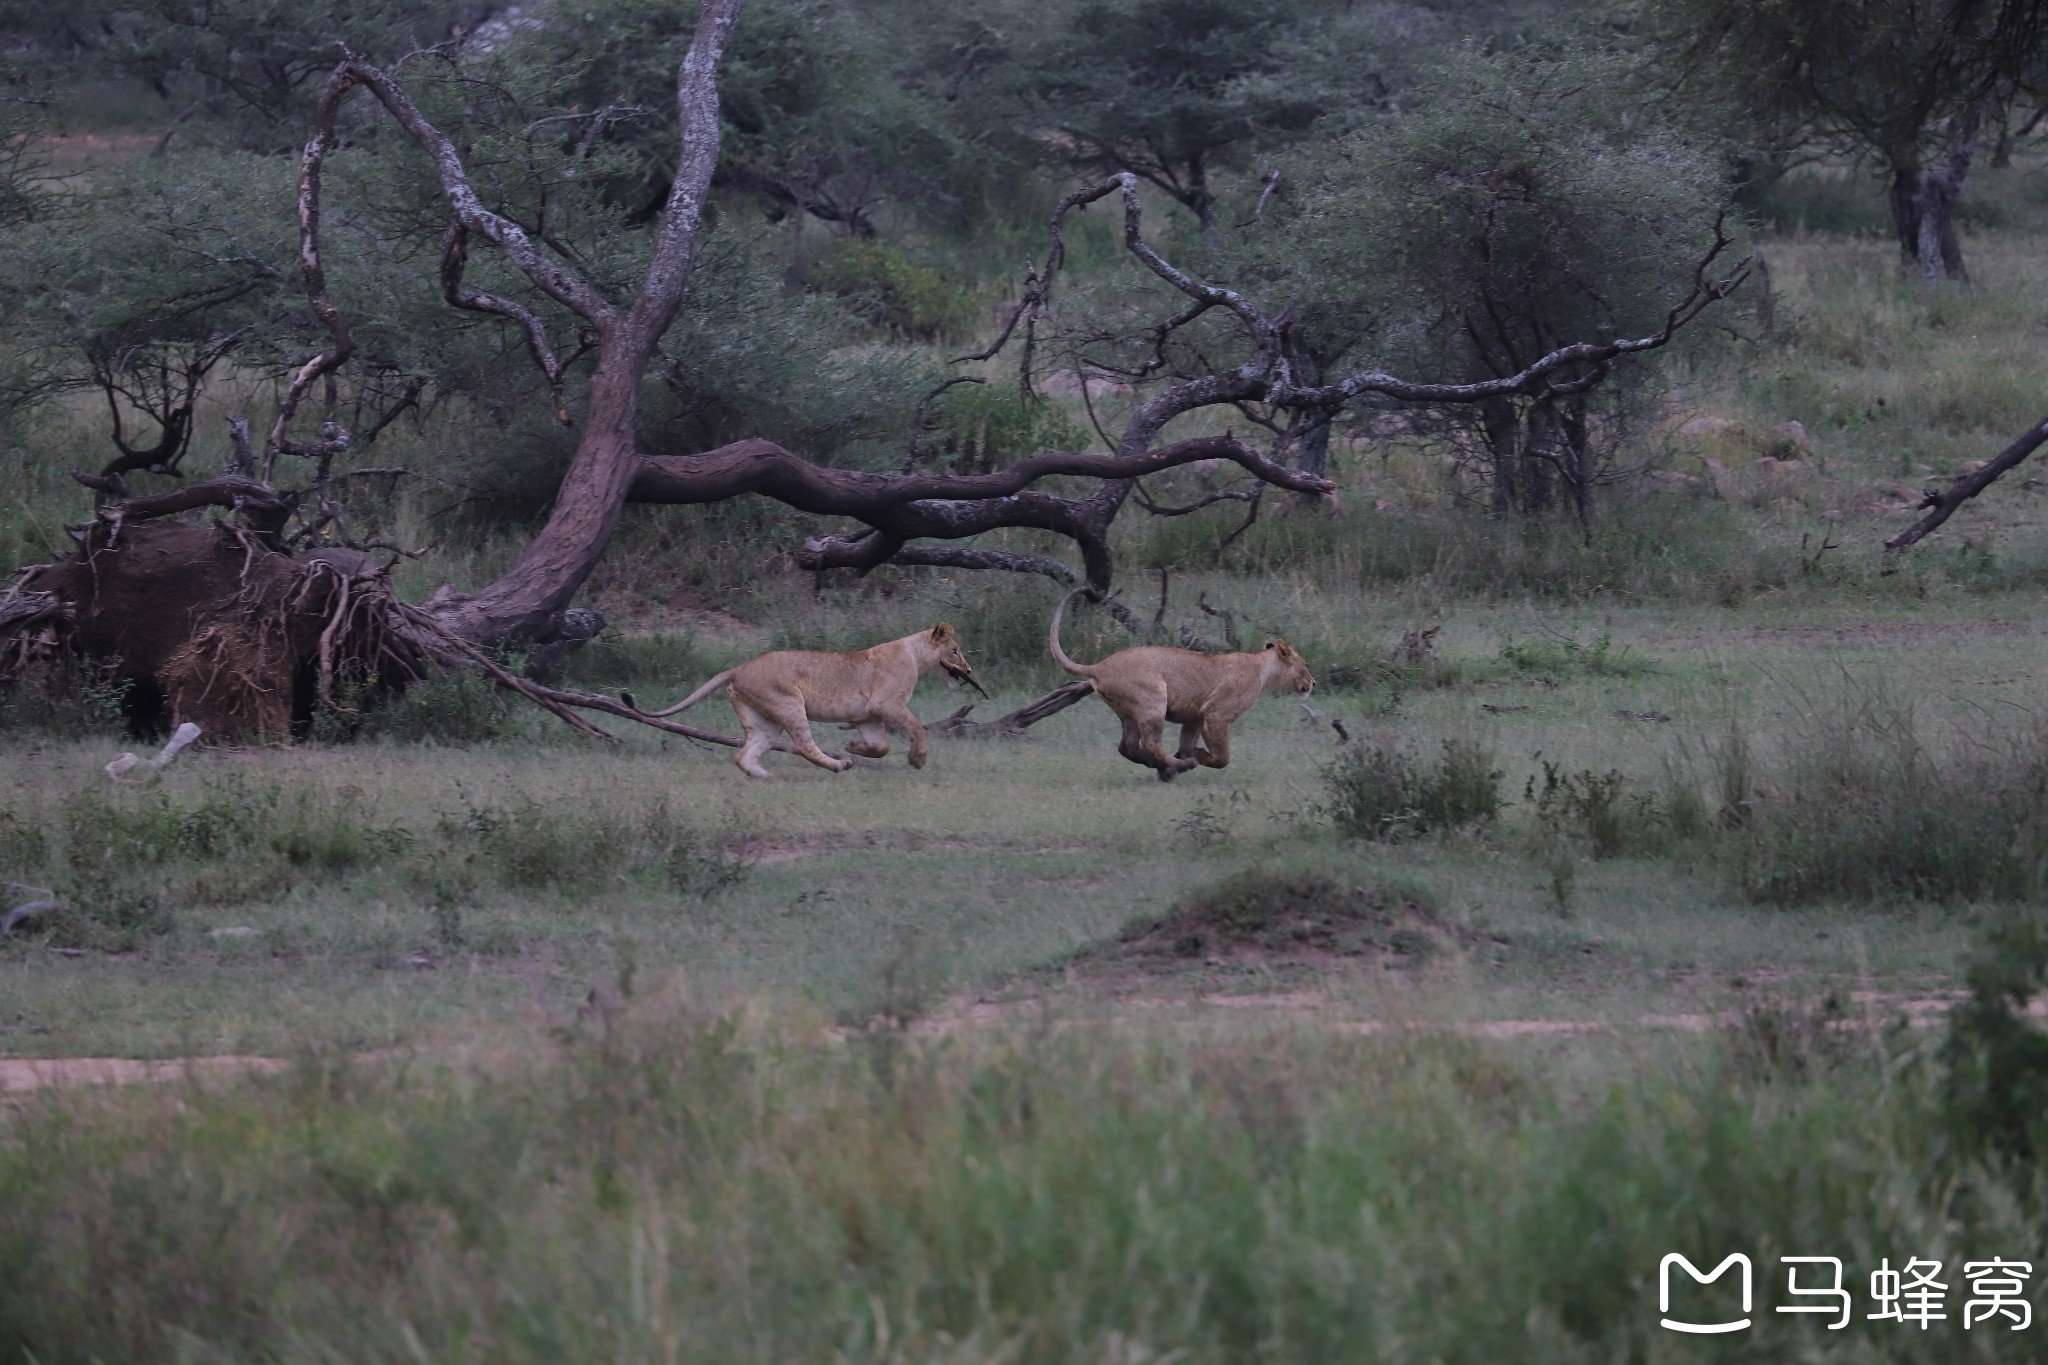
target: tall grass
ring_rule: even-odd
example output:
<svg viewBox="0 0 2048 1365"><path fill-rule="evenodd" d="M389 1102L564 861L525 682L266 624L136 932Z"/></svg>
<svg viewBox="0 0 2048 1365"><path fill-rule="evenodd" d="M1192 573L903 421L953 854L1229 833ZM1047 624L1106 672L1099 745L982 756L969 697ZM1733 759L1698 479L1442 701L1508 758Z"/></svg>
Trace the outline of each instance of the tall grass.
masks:
<svg viewBox="0 0 2048 1365"><path fill-rule="evenodd" d="M1805 701L1776 761L1760 770L1742 821L1741 876L1748 893L1757 900L1789 904L1828 900L2008 900L2040 894L2048 856L2048 734L1998 722L1938 746L1910 703L1880 682L1845 677L1838 691Z"/></svg>
<svg viewBox="0 0 2048 1365"><path fill-rule="evenodd" d="M1774 1357L1918 1361L1962 1349L1956 1317L1927 1336L1858 1319L1837 1339L1811 1320L1771 1312L1784 1295L1776 1254L1839 1255L1854 1286L1885 1257L2043 1259L2042 1208L2023 1168L1986 1169L1955 1157L1926 1071L1839 1067L1802 1086L1674 1071L1640 1061L1572 1098L1508 1055L1446 1040L1348 1040L1288 1034L1054 1033L930 1046L859 1035L838 1046L774 1036L749 1014L640 1018L631 1012L594 1038L490 1080L311 1060L281 1080L229 1091L30 1099L0 1142L0 1351L43 1362L164 1359L287 1362L345 1359L1022 1361L1575 1361L1694 1358L1658 1326L1657 1266L1673 1250L1707 1265L1738 1249L1758 1262L1757 1325L1740 1345ZM1973 1359L2034 1359L2027 1333L1973 1331Z"/></svg>

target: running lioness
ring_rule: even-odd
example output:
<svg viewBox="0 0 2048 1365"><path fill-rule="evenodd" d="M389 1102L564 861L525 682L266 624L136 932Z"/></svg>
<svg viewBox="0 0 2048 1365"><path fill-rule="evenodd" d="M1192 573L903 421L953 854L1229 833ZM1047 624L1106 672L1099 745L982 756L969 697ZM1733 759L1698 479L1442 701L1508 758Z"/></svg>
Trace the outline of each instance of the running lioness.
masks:
<svg viewBox="0 0 2048 1365"><path fill-rule="evenodd" d="M1050 653L1067 673L1093 681L1096 694L1123 722L1118 752L1129 761L1154 768L1163 782L1198 765L1221 769L1229 763L1229 729L1266 691L1287 690L1306 696L1313 688L1313 679L1303 658L1283 640L1269 641L1261 651L1211 655L1174 647L1142 646L1123 649L1092 665L1077 664L1061 648L1059 633L1063 610L1085 587L1063 598L1052 619L1049 634ZM1170 755L1163 748L1164 726L1170 721L1182 725L1178 751Z"/></svg>
<svg viewBox="0 0 2048 1365"><path fill-rule="evenodd" d="M932 629L854 652L792 650L767 653L713 677L678 704L647 715L670 716L691 706L724 685L746 735L735 762L749 777L772 777L760 762L779 729L787 734L799 755L835 774L853 766L852 760L831 756L816 745L809 722L841 722L857 726L861 738L847 748L861 757L880 758L889 753L888 731L909 736L911 767L923 768L927 757L927 733L907 706L919 676L941 672L982 691L949 623L941 622Z"/></svg>

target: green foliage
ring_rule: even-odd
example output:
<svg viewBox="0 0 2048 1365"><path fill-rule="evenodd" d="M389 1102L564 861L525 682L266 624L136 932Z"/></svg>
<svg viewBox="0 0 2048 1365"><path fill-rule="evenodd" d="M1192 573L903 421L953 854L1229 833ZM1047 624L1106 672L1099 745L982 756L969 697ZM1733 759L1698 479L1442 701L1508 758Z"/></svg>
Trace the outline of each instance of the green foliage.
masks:
<svg viewBox="0 0 2048 1365"><path fill-rule="evenodd" d="M359 795L282 787L229 774L198 783L135 788L94 786L77 790L52 808L0 808L0 876L51 889L64 910L46 919L43 931L54 945L127 951L173 930L185 907L239 904L283 894L299 879L354 873L400 863L413 844L409 831L381 820Z"/></svg>
<svg viewBox="0 0 2048 1365"><path fill-rule="evenodd" d="M1505 635L1498 654L1502 662L1518 673L1546 675L1558 679L1582 676L1620 678L1639 677L1654 671L1655 664L1623 646L1615 646L1608 631L1597 632L1590 643L1583 643L1572 635L1552 632L1534 639L1519 640Z"/></svg>
<svg viewBox="0 0 2048 1365"><path fill-rule="evenodd" d="M1912 0L1774 0L1756 5L1741 0L1658 0L1645 14L1670 42L1674 67L1709 80L1755 119L1761 133L1779 147L1815 137L1845 139L1876 154L1895 170L1915 168L1957 133L1954 125L2005 82L2037 63L2047 9L2037 0L2000 0L1972 7L1966 18L1948 8Z"/></svg>
<svg viewBox="0 0 2048 1365"><path fill-rule="evenodd" d="M957 385L934 402L935 413L927 419L935 429L920 439L920 451L947 470L962 473L986 472L1024 456L1047 451L1078 451L1088 449L1094 439L1061 403L1043 400L1026 400L1010 385Z"/></svg>
<svg viewBox="0 0 2048 1365"><path fill-rule="evenodd" d="M765 1039L753 1017L708 1014L626 1020L551 1057L485 1077L312 1058L268 1084L136 1088L89 1105L32 1099L18 1107L0 1163L0 1323L36 1360L159 1360L198 1340L218 1359L449 1358L488 1338L493 1360L638 1359L1005 1358L1028 1364L1170 1355L1197 1362L1419 1358L1532 1362L1650 1359L1657 1350L1655 1267L1674 1248L1826 1248L1860 1273L1912 1236L1926 1253L2041 1260L2040 1199L2026 1172L1956 1162L1922 1070L1880 1079L1850 1069L1795 1087L1625 1057L1560 1102L1525 1056L1439 1037L1307 1038L1296 1030L1175 1036L1164 1029L895 1046L885 1069L870 1050ZM1929 1360L1921 1335L1858 1322L1836 1342L1821 1323L1778 1314L1762 1321L1791 1356L1849 1349L1858 1361ZM1978 1330L1970 1349L1990 1361L2033 1359L2026 1333ZM1784 1284L1758 1269L1758 1312L1769 1312Z"/></svg>
<svg viewBox="0 0 2048 1365"><path fill-rule="evenodd" d="M517 726L509 702L498 685L471 672L437 670L424 680L408 686L399 697L383 699L351 699L362 709L355 716L322 711L314 720L314 738L327 743L347 739L379 740L399 744L431 744L462 746L491 742L512 734Z"/></svg>
<svg viewBox="0 0 2048 1365"><path fill-rule="evenodd" d="M267 153L294 151L302 142L318 92L333 69L340 45L376 59L433 44L447 37L459 11L452 5L316 0L283 6L267 0L139 0L107 7L95 23L64 27L68 36L81 40L80 62L89 70L113 73L157 91L165 101L162 118L174 117L180 105L195 105L182 131L187 139L223 141Z"/></svg>
<svg viewBox="0 0 2048 1365"><path fill-rule="evenodd" d="M644 879L694 899L707 900L742 883L750 865L726 846L728 842L675 815L664 799L629 815L607 806L577 810L526 798L508 806L479 804L464 793L460 812L443 812L437 823L442 842L434 861L417 874L438 890L466 886L485 875L514 890L584 892Z"/></svg>
<svg viewBox="0 0 2048 1365"><path fill-rule="evenodd" d="M1671 304L1686 293L1725 197L1715 151L1665 112L1614 97L1638 81L1631 60L1602 50L1557 48L1493 52L1467 46L1418 93L1401 120L1312 147L1290 163L1287 186L1237 248L1245 275L1267 293L1297 302L1316 353L1326 362L1364 347L1379 367L1459 381L1512 371L1567 340L1653 333Z"/></svg>
<svg viewBox="0 0 2048 1365"><path fill-rule="evenodd" d="M2035 1169L2048 1148L2048 1036L2030 1017L2029 1007L2048 984L2048 930L2037 907L1991 928L1968 972L1969 997L1953 1009L1944 1053L1947 1069L1943 1094L1948 1121L1966 1150L1995 1155Z"/></svg>
<svg viewBox="0 0 2048 1365"><path fill-rule="evenodd" d="M1022 32L984 79L972 113L994 136L1016 146L1018 155L1083 173L1134 172L1176 199L1212 234L1217 220L1218 181L1235 153L1298 138L1323 116L1352 120L1388 98L1387 70L1412 61L1420 30L1433 27L1426 5L1374 6L1371 15L1330 12L1308 0L1246 6L1223 0L1082 0L1045 23L1042 9L1010 32ZM1401 20L1410 20L1405 43L1387 38Z"/></svg>
<svg viewBox="0 0 2048 1365"><path fill-rule="evenodd" d="M37 735L70 737L117 732L125 725L124 705L131 685L119 675L118 665L90 665L63 656L31 665L9 684L0 687L0 735Z"/></svg>
<svg viewBox="0 0 2048 1365"><path fill-rule="evenodd" d="M1701 826L1695 793L1692 806L1679 799L1676 812L1667 811L1654 792L1625 790L1629 781L1619 770L1567 772L1561 764L1541 759L1541 783L1532 775L1523 793L1538 822L1553 840L1581 841L1594 860L1612 859L1629 852L1660 852L1671 834L1697 833Z"/></svg>
<svg viewBox="0 0 2048 1365"><path fill-rule="evenodd" d="M848 238L835 241L811 266L807 276L815 287L836 295L871 324L898 337L924 342L955 341L964 338L979 319L976 295L932 266L920 263L899 247L870 239Z"/></svg>
<svg viewBox="0 0 2048 1365"><path fill-rule="evenodd" d="M1326 794L1315 810L1348 837L1395 841L1494 820L1501 808L1500 784L1504 774L1495 767L1491 748L1471 739L1446 739L1434 764L1426 764L1405 748L1391 741L1354 741L1318 771Z"/></svg>

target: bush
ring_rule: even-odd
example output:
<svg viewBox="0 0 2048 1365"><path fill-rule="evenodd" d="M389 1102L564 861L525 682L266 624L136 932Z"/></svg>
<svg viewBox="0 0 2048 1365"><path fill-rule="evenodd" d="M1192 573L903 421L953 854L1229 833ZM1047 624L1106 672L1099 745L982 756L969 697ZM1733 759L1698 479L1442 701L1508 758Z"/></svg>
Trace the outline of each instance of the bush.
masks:
<svg viewBox="0 0 2048 1365"><path fill-rule="evenodd" d="M838 238L808 271L811 285L838 296L872 324L908 339L922 341L958 340L969 333L978 320L975 295L934 267L915 261L896 245L869 239Z"/></svg>
<svg viewBox="0 0 2048 1365"><path fill-rule="evenodd" d="M636 819L588 802L581 811L524 798L509 807L477 804L463 795L461 812L443 812L438 824L442 845L438 860L417 870L441 894L486 875L508 887L525 890L590 891L610 883L652 878L693 899L708 899L743 882L751 867L720 838L677 819L663 800Z"/></svg>
<svg viewBox="0 0 2048 1365"><path fill-rule="evenodd" d="M315 717L314 738L328 742L351 739L384 740L404 744L431 743L459 747L488 742L505 737L515 729L514 716L503 691L488 679L461 671L436 671L424 680L408 686L399 698L365 706L358 715L324 711Z"/></svg>
<svg viewBox="0 0 2048 1365"><path fill-rule="evenodd" d="M397 864L412 844L409 831L381 823L358 795L307 788L292 791L229 774L188 786L85 788L42 811L0 808L0 879L51 890L65 911L42 922L58 945L127 950L174 927L174 906L238 904L276 897L310 874L332 875Z"/></svg>
<svg viewBox="0 0 2048 1365"><path fill-rule="evenodd" d="M1545 675L1560 679L1577 676L1626 678L1642 676L1654 670L1653 663L1623 646L1615 646L1605 630L1584 644L1574 636L1550 631L1537 639L1516 641L1512 636L1504 636L1498 656L1511 668L1521 673Z"/></svg>
<svg viewBox="0 0 2048 1365"><path fill-rule="evenodd" d="M1699 817L1681 799L1673 802L1682 814L1674 820L1653 792L1624 792L1628 780L1616 769L1601 774L1589 769L1569 774L1559 765L1543 759L1541 784L1532 776L1525 787L1524 800L1532 804L1538 823L1557 839L1582 839L1594 860L1611 859L1633 849L1649 851L1681 822L1696 830Z"/></svg>
<svg viewBox="0 0 2048 1365"><path fill-rule="evenodd" d="M1945 1049L1944 1105L1950 1125L1964 1149L2033 1162L2048 1154L2048 1034L2029 1019L2029 1006L2048 982L2048 927L2037 908L1991 930L1968 974L1969 998L1953 1010Z"/></svg>
<svg viewBox="0 0 2048 1365"><path fill-rule="evenodd" d="M1895 700L1881 687L1852 683L1841 696L1809 714L1804 727L1749 800L1741 876L1749 896L1760 901L1794 905L1831 899L1959 901L2018 898L2036 892L2045 853L2041 811L2048 800L2048 735L1987 737L1954 760L1936 754L1927 743L1910 705Z"/></svg>
<svg viewBox="0 0 2048 1365"><path fill-rule="evenodd" d="M1494 820L1502 805L1500 783L1504 774L1494 766L1494 753L1476 740L1446 739L1436 763L1427 766L1406 750L1386 741L1353 743L1319 770L1327 798L1313 809L1347 836L1389 841Z"/></svg>

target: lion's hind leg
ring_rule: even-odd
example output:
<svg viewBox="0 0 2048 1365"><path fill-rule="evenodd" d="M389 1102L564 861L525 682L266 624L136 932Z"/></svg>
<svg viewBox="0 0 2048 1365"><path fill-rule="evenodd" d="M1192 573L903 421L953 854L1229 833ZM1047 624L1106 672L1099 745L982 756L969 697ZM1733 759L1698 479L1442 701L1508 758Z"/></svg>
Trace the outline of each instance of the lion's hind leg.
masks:
<svg viewBox="0 0 2048 1365"><path fill-rule="evenodd" d="M791 696L762 700L749 700L745 705L787 734L796 752L815 765L835 773L844 771L853 766L852 760L833 757L818 746L811 732L807 715L800 697ZM736 695L734 701L737 710L744 704ZM747 715L742 711L742 723L747 724ZM751 743L753 728L749 726L749 738Z"/></svg>
<svg viewBox="0 0 2048 1365"><path fill-rule="evenodd" d="M1207 762L1208 755L1202 744L1204 721L1182 723L1180 741L1175 754L1177 760L1194 760L1198 762Z"/></svg>
<svg viewBox="0 0 2048 1365"><path fill-rule="evenodd" d="M761 757L771 746L776 726L765 714L735 694L728 694L744 731L744 741L735 760L740 769L750 777L770 779L774 776L760 764Z"/></svg>
<svg viewBox="0 0 2048 1365"><path fill-rule="evenodd" d="M1118 752L1128 760L1156 769L1161 781L1169 781L1179 773L1195 766L1194 760L1179 758L1167 753L1163 744L1166 721L1166 693L1163 685L1138 697L1120 697L1112 704L1123 723L1123 733Z"/></svg>

